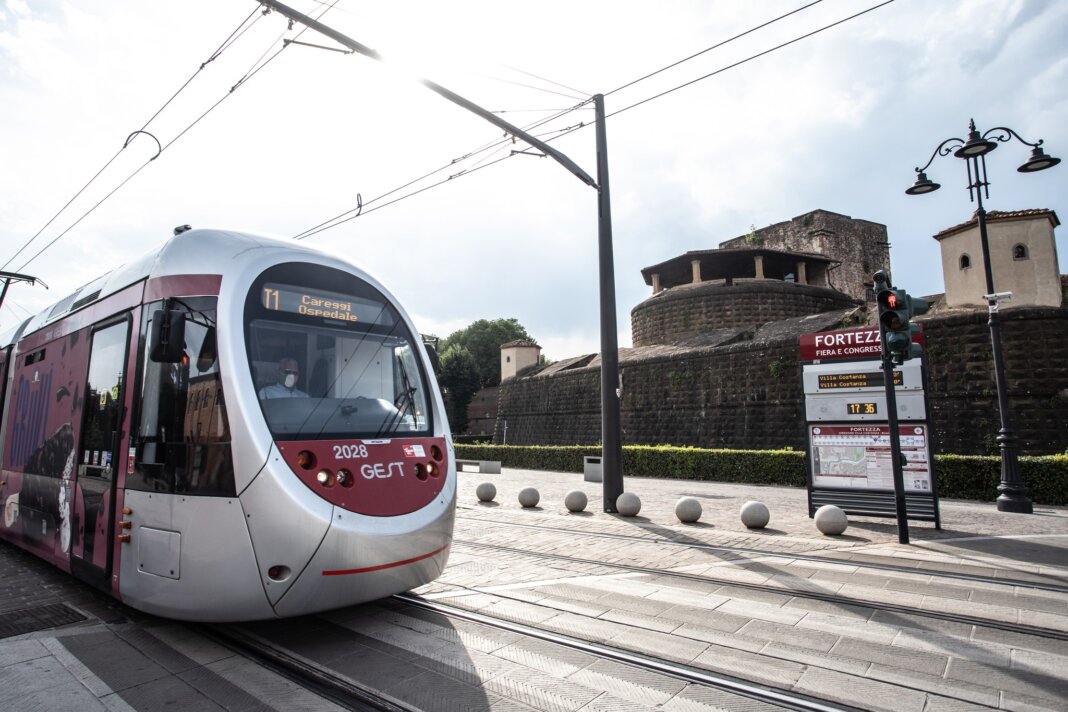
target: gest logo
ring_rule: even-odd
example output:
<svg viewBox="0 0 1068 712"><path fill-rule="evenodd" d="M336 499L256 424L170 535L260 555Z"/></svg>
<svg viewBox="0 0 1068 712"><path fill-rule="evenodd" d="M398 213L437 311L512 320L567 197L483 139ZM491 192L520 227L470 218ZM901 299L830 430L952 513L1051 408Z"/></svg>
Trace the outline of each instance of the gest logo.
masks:
<svg viewBox="0 0 1068 712"><path fill-rule="evenodd" d="M387 463L365 464L360 467L360 475L369 480L378 479L388 479L395 473L403 478L403 462Z"/></svg>

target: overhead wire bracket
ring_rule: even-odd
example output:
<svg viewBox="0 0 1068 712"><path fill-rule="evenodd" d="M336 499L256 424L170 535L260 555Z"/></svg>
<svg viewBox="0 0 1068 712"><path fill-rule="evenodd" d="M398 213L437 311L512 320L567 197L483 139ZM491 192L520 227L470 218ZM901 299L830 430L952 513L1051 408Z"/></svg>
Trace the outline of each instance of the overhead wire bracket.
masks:
<svg viewBox="0 0 1068 712"><path fill-rule="evenodd" d="M353 54L355 50L334 47L330 47L322 45L295 40L285 39L283 42L283 47L292 44L309 47L346 54ZM290 20L291 24L294 21Z"/></svg>
<svg viewBox="0 0 1068 712"><path fill-rule="evenodd" d="M28 282L32 285L39 283L47 289L47 286L41 279L31 276L12 272L0 271L0 280L2 280L2 287L0 287L0 305L1 307L9 287L14 282Z"/></svg>

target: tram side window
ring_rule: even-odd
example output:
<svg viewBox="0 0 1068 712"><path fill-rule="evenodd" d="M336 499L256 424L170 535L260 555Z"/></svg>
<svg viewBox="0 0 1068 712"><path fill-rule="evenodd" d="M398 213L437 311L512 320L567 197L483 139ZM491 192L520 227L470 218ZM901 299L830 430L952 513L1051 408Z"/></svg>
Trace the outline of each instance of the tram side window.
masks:
<svg viewBox="0 0 1068 712"><path fill-rule="evenodd" d="M135 443L135 472L127 478L127 488L131 489L200 495L234 496L236 492L230 442L230 434L216 351L216 298L212 297L169 299L165 309L186 311L184 355L178 363L161 363L150 359L147 335L151 333L152 319L164 306L162 302L146 305L141 333L143 371L141 409Z"/></svg>

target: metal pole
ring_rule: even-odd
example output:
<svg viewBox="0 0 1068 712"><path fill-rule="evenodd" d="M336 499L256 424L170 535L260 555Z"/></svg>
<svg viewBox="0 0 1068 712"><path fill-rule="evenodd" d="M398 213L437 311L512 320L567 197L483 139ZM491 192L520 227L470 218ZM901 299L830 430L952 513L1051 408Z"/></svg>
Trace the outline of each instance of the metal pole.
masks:
<svg viewBox="0 0 1068 712"><path fill-rule="evenodd" d="M909 536L900 447L900 433L897 409L892 360L887 348L885 327L880 326L881 353L890 441L896 516L899 534L899 543L909 544Z"/></svg>
<svg viewBox="0 0 1068 712"><path fill-rule="evenodd" d="M599 260L601 351L602 460L602 476L603 508L605 512L616 513L616 499L623 493L622 452L621 438L618 357L613 251L604 103L604 96L598 93L594 98L596 126L597 169L599 220Z"/></svg>
<svg viewBox="0 0 1068 712"><path fill-rule="evenodd" d="M991 338L995 380L1001 427L997 438L1001 455L1001 480L998 487L997 510L1015 513L1033 513L1033 505L1020 474L1015 434L1011 426L1011 422L1002 348L1000 321L998 310L998 299L995 295L985 210L982 201L982 184L975 189L978 201L977 216L985 275L989 315L988 324ZM971 158L975 170L978 184L979 158Z"/></svg>

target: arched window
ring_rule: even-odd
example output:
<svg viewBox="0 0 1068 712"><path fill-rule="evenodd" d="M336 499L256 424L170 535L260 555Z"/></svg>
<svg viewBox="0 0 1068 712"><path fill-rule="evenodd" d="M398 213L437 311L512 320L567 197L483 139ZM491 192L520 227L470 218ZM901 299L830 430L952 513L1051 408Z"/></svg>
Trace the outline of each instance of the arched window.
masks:
<svg viewBox="0 0 1068 712"><path fill-rule="evenodd" d="M962 271L971 267L971 260L969 254L962 254L959 259L959 267Z"/></svg>
<svg viewBox="0 0 1068 712"><path fill-rule="evenodd" d="M1013 246L1013 260L1024 260L1028 259L1028 250L1026 245L1021 243Z"/></svg>

